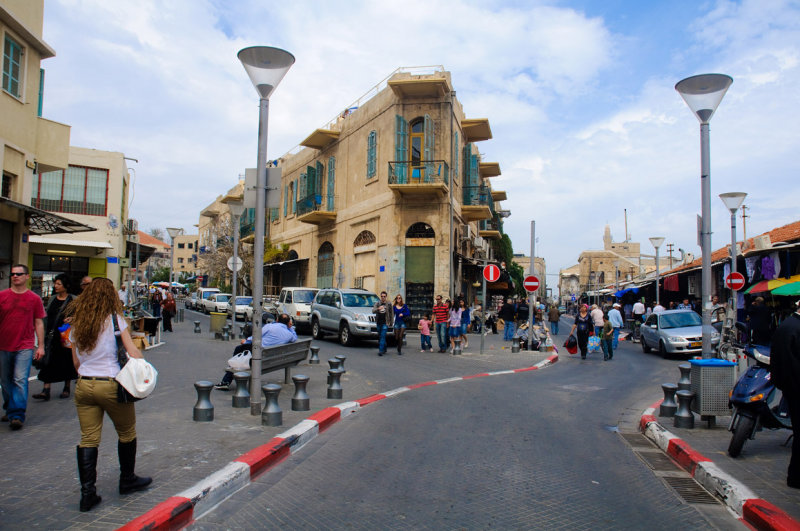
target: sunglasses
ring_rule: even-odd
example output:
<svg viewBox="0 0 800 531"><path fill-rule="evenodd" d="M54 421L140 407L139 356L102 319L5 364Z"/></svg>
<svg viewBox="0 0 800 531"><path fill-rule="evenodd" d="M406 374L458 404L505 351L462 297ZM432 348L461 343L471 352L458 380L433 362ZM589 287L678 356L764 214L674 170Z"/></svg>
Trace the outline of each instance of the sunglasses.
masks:
<svg viewBox="0 0 800 531"><path fill-rule="evenodd" d="M21 272L12 272L11 271L10 276L23 276L27 275L27 273Z"/></svg>

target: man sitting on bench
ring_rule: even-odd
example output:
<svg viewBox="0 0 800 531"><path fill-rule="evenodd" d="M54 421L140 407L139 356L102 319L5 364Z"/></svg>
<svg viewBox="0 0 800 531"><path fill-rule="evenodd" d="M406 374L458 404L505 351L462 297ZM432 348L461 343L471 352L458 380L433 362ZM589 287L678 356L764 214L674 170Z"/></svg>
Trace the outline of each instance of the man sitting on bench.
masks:
<svg viewBox="0 0 800 531"><path fill-rule="evenodd" d="M262 348L297 342L297 335L292 325L291 317L284 313L277 318L279 319L275 322L264 324L262 328ZM221 382L215 385L215 389L228 390L233 379L233 372L227 370ZM234 349L234 355L251 350L252 340L252 336L250 336Z"/></svg>

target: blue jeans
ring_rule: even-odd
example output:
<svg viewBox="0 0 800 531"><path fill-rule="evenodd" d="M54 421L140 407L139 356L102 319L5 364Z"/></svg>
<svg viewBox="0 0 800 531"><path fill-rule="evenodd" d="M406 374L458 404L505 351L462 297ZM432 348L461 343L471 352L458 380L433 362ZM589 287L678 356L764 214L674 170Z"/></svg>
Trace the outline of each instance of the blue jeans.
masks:
<svg viewBox="0 0 800 531"><path fill-rule="evenodd" d="M550 322L550 330L552 335L558 335L559 331L559 323L560 322L556 321L554 322Z"/></svg>
<svg viewBox="0 0 800 531"><path fill-rule="evenodd" d="M0 351L0 371L3 403L9 420L18 419L24 423L28 393L28 380L34 352L33 348L17 351Z"/></svg>
<svg viewBox="0 0 800 531"><path fill-rule="evenodd" d="M429 335L420 335L421 341L421 350L432 350L431 336Z"/></svg>
<svg viewBox="0 0 800 531"><path fill-rule="evenodd" d="M614 333L612 343L613 349L616 350L618 346L620 330L619 326L614 328Z"/></svg>
<svg viewBox="0 0 800 531"><path fill-rule="evenodd" d="M514 334L515 326L514 328L514 323L510 321L508 321L504 323L504 340L509 341L511 340Z"/></svg>
<svg viewBox="0 0 800 531"><path fill-rule="evenodd" d="M379 353L386 353L386 336L388 328L387 324L378 324L377 329L379 336Z"/></svg>
<svg viewBox="0 0 800 531"><path fill-rule="evenodd" d="M446 350L448 346L448 339L447 322L436 323L436 330L437 338L439 346L439 350L442 351Z"/></svg>

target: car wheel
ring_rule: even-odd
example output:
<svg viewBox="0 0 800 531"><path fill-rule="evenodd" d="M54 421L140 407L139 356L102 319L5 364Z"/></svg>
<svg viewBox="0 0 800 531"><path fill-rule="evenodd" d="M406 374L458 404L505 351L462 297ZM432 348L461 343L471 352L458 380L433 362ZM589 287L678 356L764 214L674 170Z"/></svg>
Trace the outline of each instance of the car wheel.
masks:
<svg viewBox="0 0 800 531"><path fill-rule="evenodd" d="M323 339L324 334L319 324L318 319L314 318L312 321L312 334L313 338L319 340Z"/></svg>
<svg viewBox="0 0 800 531"><path fill-rule="evenodd" d="M669 358L669 354L666 349L666 347L664 341L660 341L659 344L659 354L663 359L667 359Z"/></svg>
<svg viewBox="0 0 800 531"><path fill-rule="evenodd" d="M339 333L339 337L340 343L344 346L350 346L353 342L353 338L351 332L347 323L343 323L340 327Z"/></svg>
<svg viewBox="0 0 800 531"><path fill-rule="evenodd" d="M640 338L642 349L644 353L648 353L651 352L651 349L647 344L643 335Z"/></svg>

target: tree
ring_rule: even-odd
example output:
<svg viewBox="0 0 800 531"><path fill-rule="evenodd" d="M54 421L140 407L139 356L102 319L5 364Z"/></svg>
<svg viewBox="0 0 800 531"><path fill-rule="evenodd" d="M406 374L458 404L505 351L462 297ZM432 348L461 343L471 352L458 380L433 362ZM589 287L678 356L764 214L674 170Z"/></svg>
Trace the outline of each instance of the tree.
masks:
<svg viewBox="0 0 800 531"><path fill-rule="evenodd" d="M169 280L170 271L170 267L159 267L161 268L156 268L152 270L149 280L151 283L154 282L165 281L165 282Z"/></svg>
<svg viewBox="0 0 800 531"><path fill-rule="evenodd" d="M507 234L503 234L501 239L493 242L493 249L495 258L501 261L505 261L506 269L514 284L514 294L522 297L527 296L523 286L524 272L523 268L517 264L513 262L513 249L511 241Z"/></svg>
<svg viewBox="0 0 800 531"><path fill-rule="evenodd" d="M148 234L153 237L157 239L162 241L166 241L165 239L166 237L163 229L156 227L148 230Z"/></svg>
<svg viewBox="0 0 800 531"><path fill-rule="evenodd" d="M227 262L233 255L233 224L231 218L218 216L208 229L208 239L205 251L198 254L198 269L205 272L209 277L207 285L229 291L232 283L232 273L227 266ZM239 242L238 256L243 260L243 266L237 275L238 285L236 291L240 294L251 292L251 272L253 268L253 245L244 245Z"/></svg>

